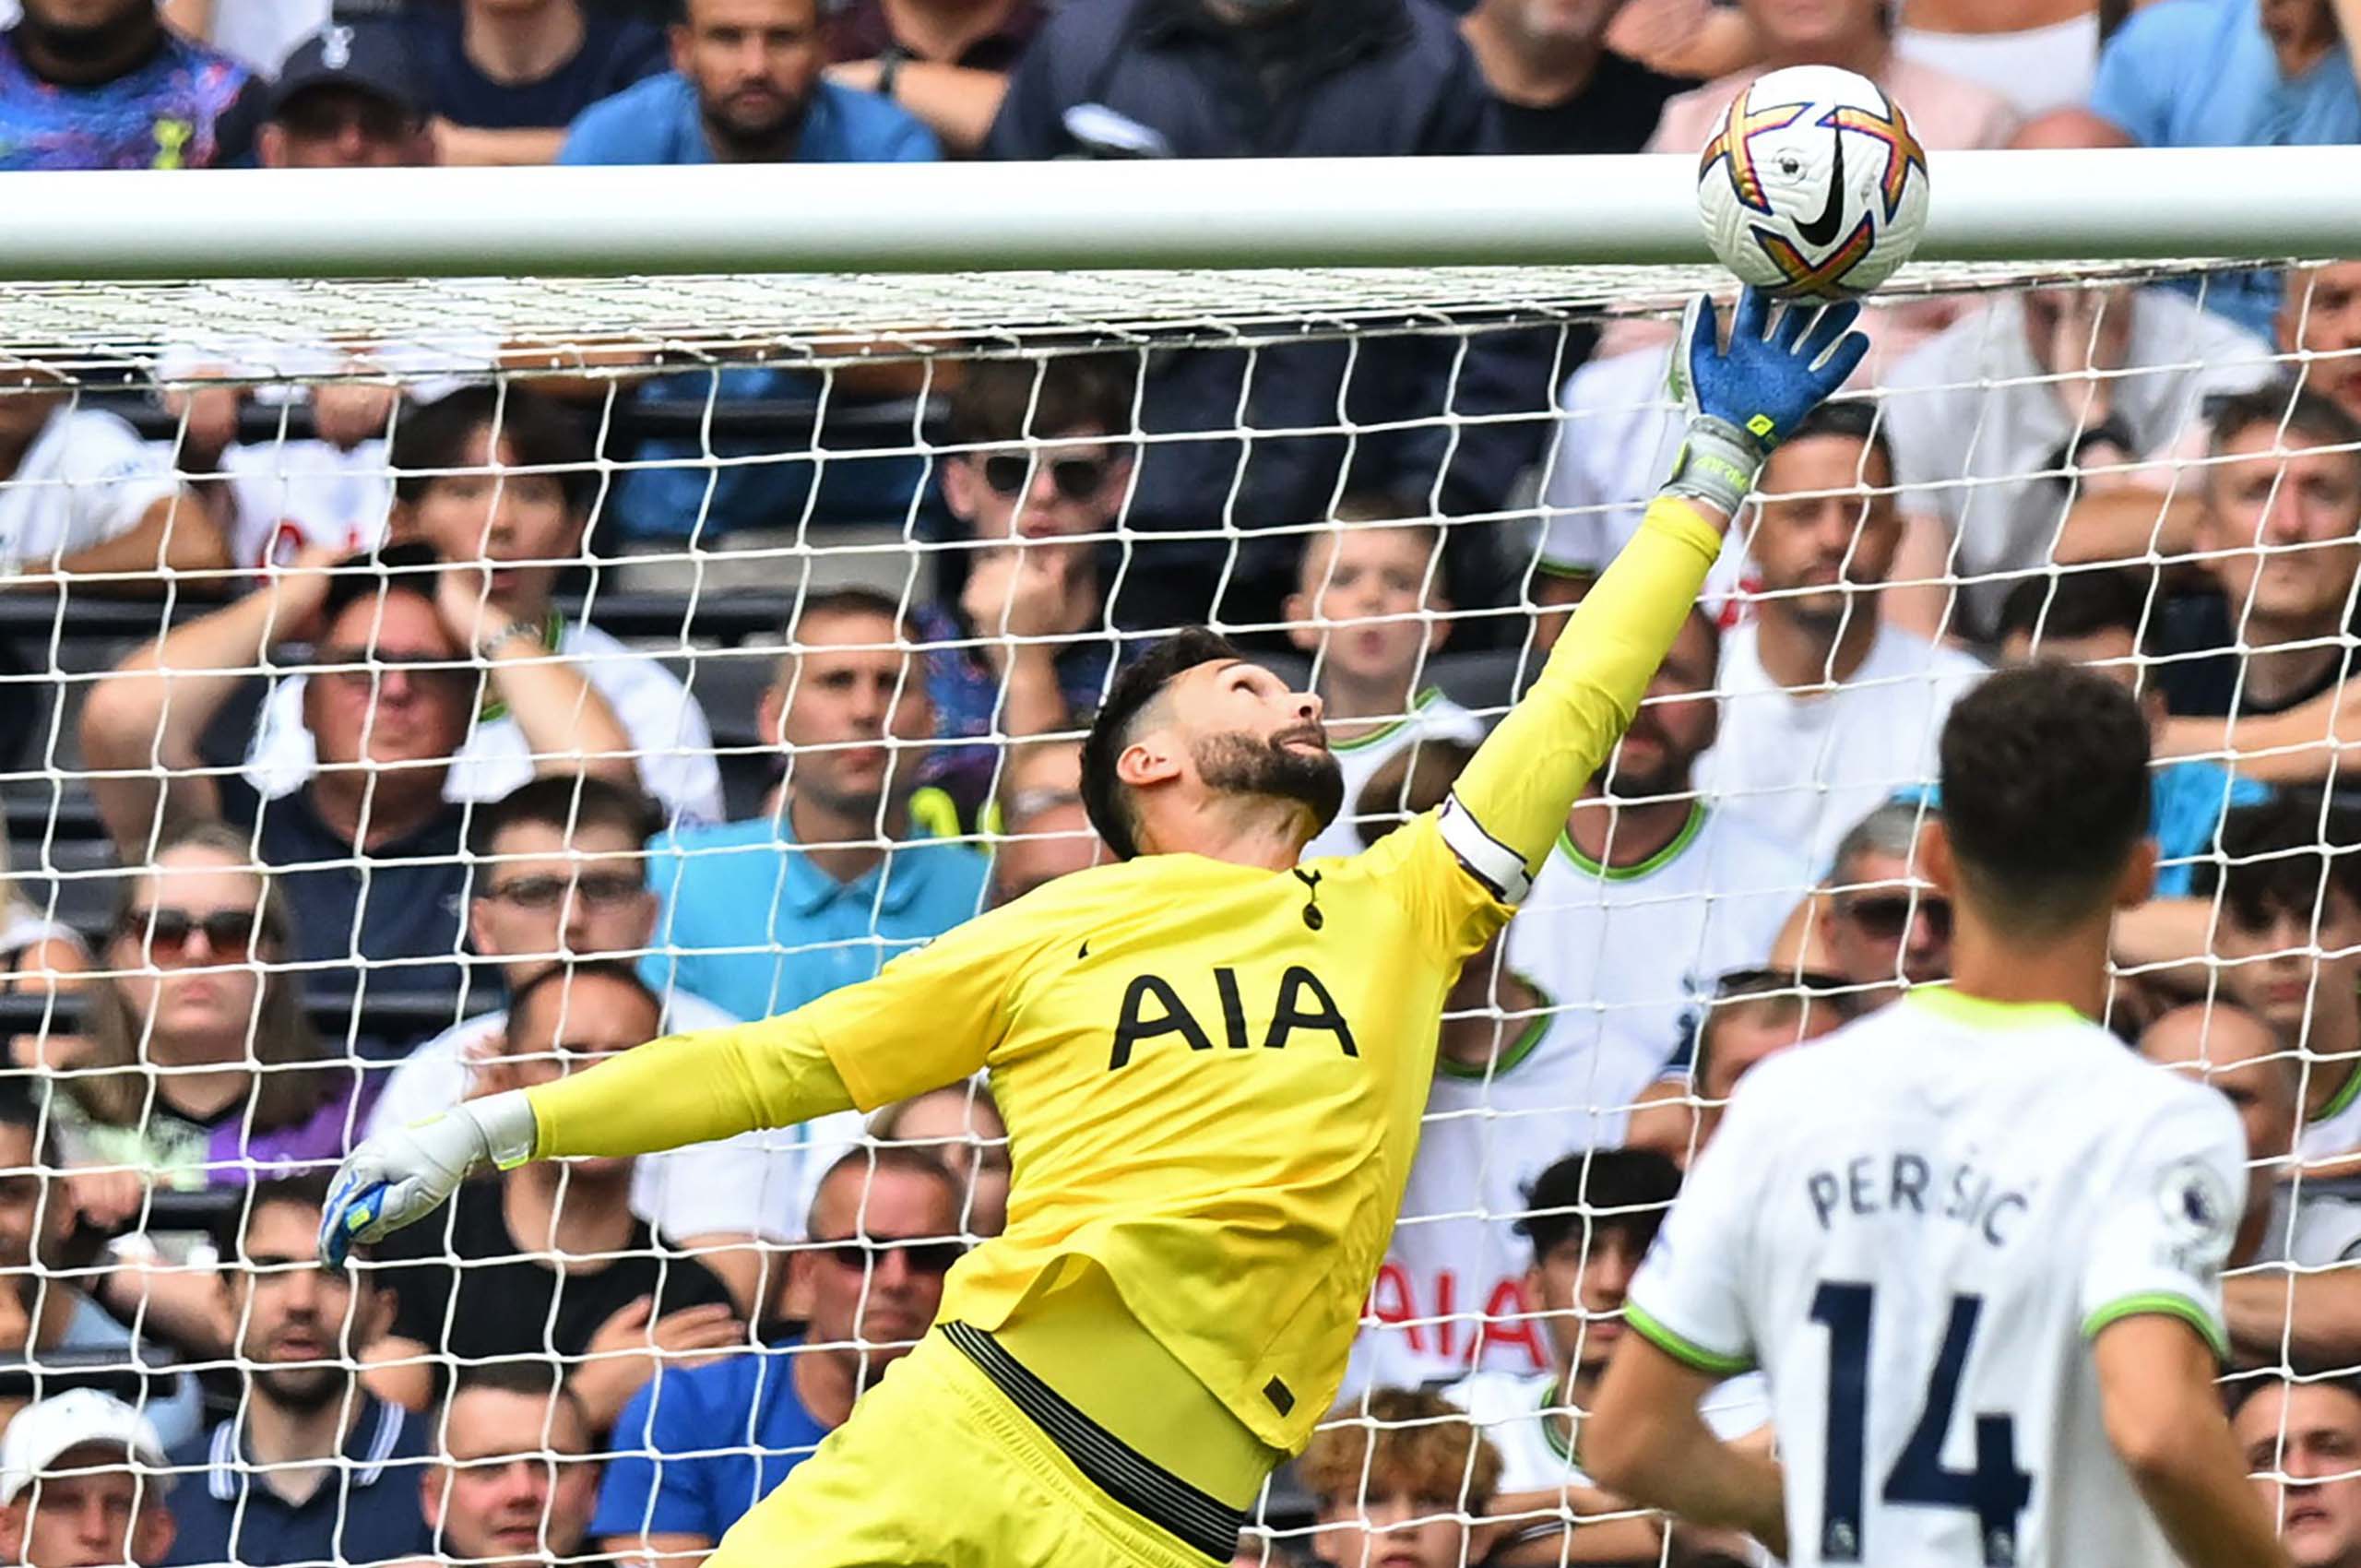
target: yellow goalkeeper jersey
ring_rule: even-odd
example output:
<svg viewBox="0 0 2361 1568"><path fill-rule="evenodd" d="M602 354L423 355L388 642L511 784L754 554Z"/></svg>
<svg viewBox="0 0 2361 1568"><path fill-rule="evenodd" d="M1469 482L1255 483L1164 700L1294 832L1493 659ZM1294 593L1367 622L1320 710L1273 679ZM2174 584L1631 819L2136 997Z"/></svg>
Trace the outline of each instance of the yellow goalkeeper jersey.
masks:
<svg viewBox="0 0 2361 1568"><path fill-rule="evenodd" d="M1097 1263L1136 1320L1265 1444L1297 1451L1336 1395L1362 1303L1393 1228L1430 1089L1443 995L1463 964L1508 918L1580 790L1628 722L1719 549L1719 534L1682 502L1658 500L1641 533L1584 601L1533 692L1495 729L1445 804L1358 855L1275 872L1184 854L1154 855L1068 876L894 960L873 980L834 992L780 1018L653 1045L534 1095L542 1154L627 1152L811 1115L812 1078L827 1063L864 1111L989 1069L1014 1163L1007 1229L960 1262L948 1281L940 1316L998 1329L1077 1256ZM658 1117L671 1123L660 1141L643 1130Z"/></svg>

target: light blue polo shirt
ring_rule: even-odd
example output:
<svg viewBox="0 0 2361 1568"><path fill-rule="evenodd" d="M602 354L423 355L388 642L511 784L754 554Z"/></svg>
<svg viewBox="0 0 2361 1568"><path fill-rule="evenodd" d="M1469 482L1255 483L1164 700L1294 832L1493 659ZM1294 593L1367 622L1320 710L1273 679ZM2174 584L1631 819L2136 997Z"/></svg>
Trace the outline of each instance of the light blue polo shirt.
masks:
<svg viewBox="0 0 2361 1568"><path fill-rule="evenodd" d="M675 71L649 77L586 109L575 119L556 160L562 165L663 165L706 164L716 161L692 83ZM931 161L941 159L939 144L924 125L891 100L823 80L814 87L798 144L789 161L819 163Z"/></svg>
<svg viewBox="0 0 2361 1568"><path fill-rule="evenodd" d="M797 849L783 814L778 817L681 830L661 836L649 846L648 882L663 905L651 953L642 963L643 977L661 994L677 985L751 1021L783 1014L827 992L871 978L894 955L927 942L978 914L989 872L987 857L966 845L915 839L893 846L883 863L850 883L840 883Z"/></svg>

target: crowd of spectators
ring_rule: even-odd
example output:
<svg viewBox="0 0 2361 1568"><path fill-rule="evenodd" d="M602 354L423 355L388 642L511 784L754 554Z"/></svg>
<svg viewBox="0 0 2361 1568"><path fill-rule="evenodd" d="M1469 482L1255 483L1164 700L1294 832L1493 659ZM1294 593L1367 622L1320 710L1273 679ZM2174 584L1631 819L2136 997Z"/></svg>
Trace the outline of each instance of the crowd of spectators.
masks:
<svg viewBox="0 0 2361 1568"><path fill-rule="evenodd" d="M291 347L234 331L156 345L144 393L101 392L62 354L0 358L0 1555L16 1563L698 1562L932 1322L947 1270L1008 1220L1009 1132L983 1084L671 1154L492 1174L346 1271L318 1266L319 1179L364 1131L561 1074L658 1036L783 1013L1104 854L1084 819L1074 743L1117 665L1154 629L1217 615L1322 702L1347 804L1310 854L1350 854L1438 802L1661 481L1674 439L1662 324L1631 321L1109 351L536 365L483 332ZM2154 731L2157 896L2121 918L2108 1023L2160 1069L2203 1075L2246 1121L2255 1179L2228 1306L2237 1431L2308 1568L2361 1563L2361 814L2336 787L2361 569L2361 261L1921 297L1875 311L1870 368L1783 445L1616 754L1576 805L1521 915L1460 977L1440 1034L1427 1125L1340 1408L1239 1551L1240 1563L1747 1562L1749 1546L1631 1510L1582 1472L1579 1429L1654 1226L1750 1067L1948 977L1951 909L1916 859L1944 713L1989 668L2045 658L2099 667L2138 691ZM1686 151L1754 74L1787 63L1842 64L1883 82L1935 148L2274 145L2361 141L2355 72L2333 0L0 0L0 171ZM1738 1379L1706 1411L1732 1437L1762 1427L1762 1391ZM620 590L678 608L665 630L601 607ZM78 612L136 607L139 636L81 631ZM752 641L704 620L732 600L768 623Z"/></svg>

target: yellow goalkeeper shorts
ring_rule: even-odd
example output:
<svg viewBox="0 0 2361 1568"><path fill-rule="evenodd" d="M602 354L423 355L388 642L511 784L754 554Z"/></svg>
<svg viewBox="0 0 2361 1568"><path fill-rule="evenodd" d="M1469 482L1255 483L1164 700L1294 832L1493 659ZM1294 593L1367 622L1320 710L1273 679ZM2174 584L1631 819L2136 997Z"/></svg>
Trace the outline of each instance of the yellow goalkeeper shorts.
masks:
<svg viewBox="0 0 2361 1568"><path fill-rule="evenodd" d="M1082 1471L943 1329L937 1329L895 1364L860 1400L849 1420L725 1535L706 1568L1205 1568L1216 1562L1116 1501Z"/></svg>

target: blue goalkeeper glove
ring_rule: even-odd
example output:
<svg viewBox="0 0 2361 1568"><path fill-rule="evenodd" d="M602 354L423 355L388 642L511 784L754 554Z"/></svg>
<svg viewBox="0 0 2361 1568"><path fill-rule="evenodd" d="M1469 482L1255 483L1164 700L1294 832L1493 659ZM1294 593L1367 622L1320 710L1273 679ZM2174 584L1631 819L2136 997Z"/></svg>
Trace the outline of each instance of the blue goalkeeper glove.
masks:
<svg viewBox="0 0 2361 1568"><path fill-rule="evenodd" d="M319 1238L320 1257L330 1265L341 1265L354 1242L370 1243L424 1217L447 1198L473 1170L488 1163L507 1170L529 1158L538 1134L534 1113L522 1092L511 1091L462 1104L421 1122L368 1138L346 1158L333 1182L324 1207Z"/></svg>
<svg viewBox="0 0 2361 1568"><path fill-rule="evenodd" d="M1739 296L1726 348L1722 345L1716 312L1708 295L1694 298L1686 309L1670 365L1670 388L1688 416L1687 434L1664 490L1704 501L1734 514L1771 449L1809 412L1844 385L1868 351L1868 339L1852 328L1861 307L1850 302L1820 307L1790 303L1773 324L1770 297L1750 287Z"/></svg>

